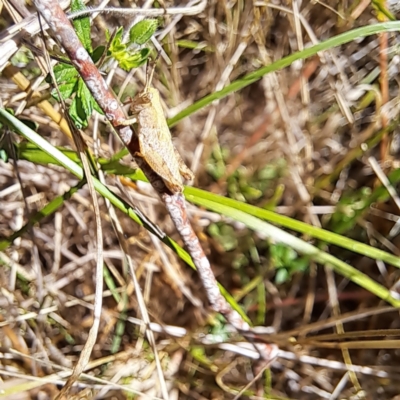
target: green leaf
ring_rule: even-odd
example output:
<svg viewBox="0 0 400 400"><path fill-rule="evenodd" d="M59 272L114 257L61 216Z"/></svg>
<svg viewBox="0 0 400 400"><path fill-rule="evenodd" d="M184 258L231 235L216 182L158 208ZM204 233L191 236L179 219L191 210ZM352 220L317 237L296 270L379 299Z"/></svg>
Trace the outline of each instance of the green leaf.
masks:
<svg viewBox="0 0 400 400"><path fill-rule="evenodd" d="M77 86L78 78L74 78L68 83L61 84L59 85L59 89L61 96L63 100L69 99L76 90ZM52 97L54 98L58 101L60 101L57 91L55 87L51 92Z"/></svg>
<svg viewBox="0 0 400 400"><path fill-rule="evenodd" d="M119 66L126 71L130 71L131 69L136 68L144 64L146 61L150 52L149 48L145 48L140 51L133 54L128 54L130 53L125 54L124 56L120 58L115 58L119 61Z"/></svg>
<svg viewBox="0 0 400 400"><path fill-rule="evenodd" d="M90 53L93 51L92 46L90 32L90 20L88 16L85 16L74 19L72 22L76 32L85 49ZM73 0L71 4L71 10L72 12L84 10L86 9L86 7L82 0Z"/></svg>
<svg viewBox="0 0 400 400"><path fill-rule="evenodd" d="M54 162L54 158L48 155L40 149L34 144L30 142L22 142L16 145L17 157L18 161L20 159L27 160L31 162L43 165L50 164ZM56 147L57 150L61 152L71 160L76 163L80 163L79 157L75 151L67 149L60 147Z"/></svg>
<svg viewBox="0 0 400 400"><path fill-rule="evenodd" d="M145 60L146 62L150 54L150 49L148 48L142 48L140 51L140 56L142 59L144 64Z"/></svg>
<svg viewBox="0 0 400 400"><path fill-rule="evenodd" d="M124 53L126 50L126 45L122 43L122 37L123 29L124 28L120 27L115 34L112 40L111 41L108 51L109 51L111 56L115 58L116 58L117 54ZM108 40L110 39L108 31L107 34Z"/></svg>
<svg viewBox="0 0 400 400"><path fill-rule="evenodd" d="M86 116L82 107L82 103L78 97L76 96L73 100L69 109L69 114L75 125L78 129L81 129L85 127L85 124Z"/></svg>
<svg viewBox="0 0 400 400"><path fill-rule="evenodd" d="M100 107L96 101L93 97L94 96L91 96L92 106L92 108L98 112L99 114L104 115L104 113L102 109Z"/></svg>
<svg viewBox="0 0 400 400"><path fill-rule="evenodd" d="M95 48L91 55L91 57L94 63L98 62L101 57L103 54L105 50L105 46L99 46Z"/></svg>
<svg viewBox="0 0 400 400"><path fill-rule="evenodd" d="M131 69L139 67L145 63L150 53L150 49L146 48L134 52L128 49L126 45L122 43L122 36L123 32L122 27L117 30L111 42L109 48L109 54L118 61L120 67L126 71L130 71ZM109 33L106 35L109 36Z"/></svg>
<svg viewBox="0 0 400 400"><path fill-rule="evenodd" d="M82 107L86 116L86 121L90 117L93 111L92 100L92 96L89 90L83 80L84 79L79 79L78 83L78 87L77 96L80 100L82 104Z"/></svg>
<svg viewBox="0 0 400 400"><path fill-rule="evenodd" d="M220 204L204 198L195 198L185 191L185 197L190 201L198 204L210 210L241 222L251 229L258 232L268 238L272 243L279 244L283 244L306 257L327 266L331 267L334 271L348 279L396 307L400 307L400 300L391 294L391 291L372 279L362 272L328 253L278 228L240 210L231 207L227 205L229 199L223 198Z"/></svg>
<svg viewBox="0 0 400 400"><path fill-rule="evenodd" d="M59 89L61 96L64 100L70 98L77 88L77 84L79 77L79 75L75 68L72 65L64 63L59 63L54 67L53 71L56 81L59 86ZM59 101L60 101L57 89L55 87L51 92L52 97ZM51 75L49 74L46 79L47 83L52 83Z"/></svg>
<svg viewBox="0 0 400 400"><path fill-rule="evenodd" d="M76 93L69 110L69 114L78 129L81 129L87 127L89 118L90 118L94 109L101 114L104 114L94 99L87 87L82 78L74 77L67 82L59 85L59 90L61 95L64 100L70 98L75 93ZM60 100L56 89L52 89L51 95L57 100ZM71 76L68 71L62 69L59 71L61 76Z"/></svg>
<svg viewBox="0 0 400 400"><path fill-rule="evenodd" d="M146 19L139 22L132 27L129 33L130 39L130 43L134 43L140 45L142 45L148 41L157 29L158 25L158 20L154 19Z"/></svg>
<svg viewBox="0 0 400 400"><path fill-rule="evenodd" d="M88 121L91 116L94 109L98 110L102 113L101 109L100 109L87 87L82 78L80 78L77 83L75 91L76 91L76 95L72 102L69 110L69 114L78 129L82 129L88 127Z"/></svg>
<svg viewBox="0 0 400 400"><path fill-rule="evenodd" d="M68 82L79 76L79 75L74 66L70 64L60 63L55 66L53 70L55 78L58 84L65 82ZM52 83L51 77L49 74L46 79L46 82L51 83Z"/></svg>
<svg viewBox="0 0 400 400"><path fill-rule="evenodd" d="M210 201L217 204L221 203L223 204L264 220L271 222L322 241L331 244L338 246L368 257L381 260L385 262L400 268L400 257L393 255L381 250L365 244L323 229L319 228L313 226L277 213L221 196L193 187L186 187L184 192L187 200L199 205L203 207L205 201ZM400 179L400 170L399 172L399 181Z"/></svg>

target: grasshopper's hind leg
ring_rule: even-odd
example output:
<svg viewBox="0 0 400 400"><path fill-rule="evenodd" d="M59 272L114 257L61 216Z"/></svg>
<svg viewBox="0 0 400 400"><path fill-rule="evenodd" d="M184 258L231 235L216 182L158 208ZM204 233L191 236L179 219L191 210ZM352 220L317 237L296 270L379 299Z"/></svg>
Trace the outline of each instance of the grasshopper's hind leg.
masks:
<svg viewBox="0 0 400 400"><path fill-rule="evenodd" d="M178 162L179 169L181 176L190 181L194 179L194 175L193 173L185 163L177 149L176 149L174 145L174 150L176 158L176 159Z"/></svg>

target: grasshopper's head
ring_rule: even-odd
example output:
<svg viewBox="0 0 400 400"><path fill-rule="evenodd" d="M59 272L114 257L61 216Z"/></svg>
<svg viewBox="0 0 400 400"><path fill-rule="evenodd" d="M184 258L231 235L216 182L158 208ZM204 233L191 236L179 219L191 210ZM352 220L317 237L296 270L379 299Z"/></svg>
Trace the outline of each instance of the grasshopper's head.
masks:
<svg viewBox="0 0 400 400"><path fill-rule="evenodd" d="M151 84L155 70L156 61L160 55L159 51L154 62L153 68L149 69L150 65L147 61L146 74L146 82L143 91L138 94L134 99L131 108L131 112L137 113L149 107L158 108L160 103L160 98L159 93L157 89L151 87Z"/></svg>
<svg viewBox="0 0 400 400"><path fill-rule="evenodd" d="M159 93L157 89L153 88L146 88L145 86L145 89L136 95L133 100L131 104L131 111L136 114L137 113L147 108L152 106L156 103L160 101L159 98Z"/></svg>
<svg viewBox="0 0 400 400"><path fill-rule="evenodd" d="M145 88L141 93L142 97L147 99L151 102L159 101L159 91L156 89L152 87L145 87Z"/></svg>

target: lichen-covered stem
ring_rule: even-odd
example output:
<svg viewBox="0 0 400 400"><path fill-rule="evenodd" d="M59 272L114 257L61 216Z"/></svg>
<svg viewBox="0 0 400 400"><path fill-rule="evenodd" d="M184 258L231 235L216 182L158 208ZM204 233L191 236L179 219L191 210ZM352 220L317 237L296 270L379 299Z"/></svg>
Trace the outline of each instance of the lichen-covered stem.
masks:
<svg viewBox="0 0 400 400"><path fill-rule="evenodd" d="M140 166L147 177L159 193L168 193L168 190L160 177L153 173L149 165L134 154L139 151L139 145L137 137L131 126L124 124L126 117L121 106L111 91L87 52L80 41L72 25L56 0L34 0L35 6L47 23L55 36L67 53L71 61L86 84L91 93L111 123L121 139Z"/></svg>
<svg viewBox="0 0 400 400"><path fill-rule="evenodd" d="M190 254L199 274L211 305L214 310L223 314L232 325L239 330L248 330L249 326L242 318L229 304L221 294L209 262L202 248L198 238L192 227L188 218L184 196L181 192L173 195L164 195L163 200L174 223L184 243Z"/></svg>

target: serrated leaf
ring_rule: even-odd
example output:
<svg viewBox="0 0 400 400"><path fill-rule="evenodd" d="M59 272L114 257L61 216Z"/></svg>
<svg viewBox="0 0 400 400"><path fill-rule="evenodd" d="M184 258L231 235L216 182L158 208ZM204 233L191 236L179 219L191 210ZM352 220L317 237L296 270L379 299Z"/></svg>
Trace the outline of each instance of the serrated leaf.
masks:
<svg viewBox="0 0 400 400"><path fill-rule="evenodd" d="M87 121L90 117L93 111L92 100L92 96L89 90L83 80L84 79L79 79L78 84L77 97L81 102L81 106L85 115L86 115L85 122L86 122L84 126L86 127L87 125Z"/></svg>
<svg viewBox="0 0 400 400"><path fill-rule="evenodd" d="M69 114L75 125L78 129L86 128L87 124L87 116L84 111L81 100L80 100L77 95L73 100L71 105L69 109Z"/></svg>
<svg viewBox="0 0 400 400"><path fill-rule="evenodd" d="M98 46L93 52L91 55L91 57L94 63L96 63L100 59L103 54L105 50L105 46Z"/></svg>
<svg viewBox="0 0 400 400"><path fill-rule="evenodd" d="M72 95L76 90L77 86L78 78L75 78L66 83L59 85L59 89L62 99L65 100L71 97ZM56 88L54 88L51 92L52 97L56 99L58 101L60 101Z"/></svg>
<svg viewBox="0 0 400 400"><path fill-rule="evenodd" d="M132 54L128 54L123 57L119 58L116 58L121 68L127 71L129 71L134 68L136 68L144 64L146 61L150 52L149 48L145 48L138 52Z"/></svg>
<svg viewBox="0 0 400 400"><path fill-rule="evenodd" d="M146 19L139 22L132 27L129 33L130 39L130 43L134 43L140 45L142 45L148 41L155 32L158 26L158 20L154 19Z"/></svg>
<svg viewBox="0 0 400 400"><path fill-rule="evenodd" d="M60 63L55 66L53 70L56 81L60 84L60 83L67 82L73 79L78 77L79 74L76 70L72 65L63 63ZM51 83L52 83L50 74L46 79L46 82Z"/></svg>
<svg viewBox="0 0 400 400"><path fill-rule="evenodd" d="M74 19L72 23L79 38L86 50L90 53L93 51L92 46L90 32L90 20L88 16L85 16ZM86 9L86 7L82 0L73 0L71 4L71 10L72 12L84 10Z"/></svg>
<svg viewBox="0 0 400 400"><path fill-rule="evenodd" d="M146 61L150 52L149 48L145 48L138 51L132 52L127 48L126 44L122 43L122 38L123 30L121 26L116 32L111 42L108 50L110 55L118 61L120 67L125 70L129 72L132 68L136 68L144 64ZM109 32L107 35L109 36Z"/></svg>

